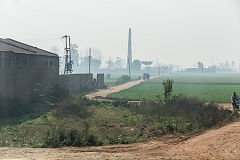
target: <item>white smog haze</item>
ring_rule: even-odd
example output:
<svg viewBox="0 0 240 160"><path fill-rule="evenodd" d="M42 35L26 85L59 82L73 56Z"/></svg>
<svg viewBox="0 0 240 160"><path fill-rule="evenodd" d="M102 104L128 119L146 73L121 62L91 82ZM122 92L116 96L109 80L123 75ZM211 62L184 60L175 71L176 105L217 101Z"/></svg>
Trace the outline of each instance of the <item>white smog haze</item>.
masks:
<svg viewBox="0 0 240 160"><path fill-rule="evenodd" d="M182 66L190 66L200 60L209 66L212 62L212 57L215 63L228 60L233 60L239 63L240 59L240 2L237 0L0 0L0 37L5 38L11 38L48 50L56 45L63 54L64 42L60 37L66 34L71 36L73 43L78 44L80 48L95 47L101 49L105 60L111 56L113 58L118 56L126 60L127 54L128 27L132 27L133 59L148 60L154 60L158 59L162 64L178 64Z"/></svg>

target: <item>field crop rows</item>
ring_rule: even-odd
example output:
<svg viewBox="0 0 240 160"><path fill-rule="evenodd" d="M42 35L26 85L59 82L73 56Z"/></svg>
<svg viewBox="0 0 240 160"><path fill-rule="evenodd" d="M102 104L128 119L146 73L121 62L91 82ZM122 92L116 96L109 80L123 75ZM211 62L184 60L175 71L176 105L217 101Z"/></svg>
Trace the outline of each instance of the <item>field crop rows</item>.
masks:
<svg viewBox="0 0 240 160"><path fill-rule="evenodd" d="M173 79L175 82L173 86L174 94L181 93L188 96L196 97L200 99L208 102L229 103L231 102L231 96L235 90L240 95L240 75L236 74L177 74L173 75L167 76L146 81L138 85L123 91L116 93L110 94L109 97L114 98L122 98L138 100L147 99L152 100L156 100L156 94L163 94L163 88L161 82L168 78Z"/></svg>

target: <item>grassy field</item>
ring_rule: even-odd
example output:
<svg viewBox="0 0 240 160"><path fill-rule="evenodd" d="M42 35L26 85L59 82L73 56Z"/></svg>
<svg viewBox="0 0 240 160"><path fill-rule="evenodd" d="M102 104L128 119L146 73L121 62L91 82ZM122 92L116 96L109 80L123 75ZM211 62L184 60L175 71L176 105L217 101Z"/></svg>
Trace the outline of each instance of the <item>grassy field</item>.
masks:
<svg viewBox="0 0 240 160"><path fill-rule="evenodd" d="M178 103L174 100L164 104L149 102L145 102L139 106L130 105L126 102L120 101L106 102L104 103L85 99L80 96L73 96L51 107L44 105L33 104L36 110L10 118L6 116L5 118L0 117L0 146L12 146L35 147L50 147L77 146L81 147L86 146L90 146L114 144L123 144L139 142L169 134L183 135L195 133L209 128L227 123L233 120L233 116L231 111L219 109L212 104L205 104L196 99L178 99Z"/></svg>
<svg viewBox="0 0 240 160"><path fill-rule="evenodd" d="M91 112L91 116L84 116L77 114L80 112L72 113L66 113L61 112L57 109L50 110L42 114L37 117L31 117L31 114L26 116L20 117L13 119L0 119L0 146L13 146L36 147L42 147L46 145L47 135L48 131L55 132L50 135L56 138L55 141L57 142L51 142L48 147L51 146L57 147L61 144L53 144L58 143L59 133L67 134L72 130L80 131L85 130L87 124L88 128L87 134L92 135L97 138L97 140L103 144L126 143L130 143L139 141L142 137L140 139L136 139L136 137L139 133L139 126L136 124L142 125L140 119L143 118L132 114L128 109L120 107L121 108L116 108L111 105L101 105L94 107L88 107L87 112Z"/></svg>
<svg viewBox="0 0 240 160"><path fill-rule="evenodd" d="M69 95L49 106L40 99L27 104L17 100L8 100L0 99L0 146L48 147L77 146L89 146L115 144L121 143L123 144L144 141L153 138L160 137L167 134L186 135L195 133L233 121L236 115L230 111L221 109L213 104L208 104L195 98L183 97L176 97L165 103L149 101L144 101L140 105L127 103L127 101L100 102L87 99L85 97L74 95ZM155 94L163 93L161 83L163 79L171 78L175 80L174 89L175 93L183 93L187 95L199 97L208 101L228 102L233 91L240 89L240 78L237 74L219 75L173 75L147 81L141 84L124 91L110 95L116 98L148 99L155 100Z"/></svg>
<svg viewBox="0 0 240 160"><path fill-rule="evenodd" d="M173 88L175 94L180 93L184 94L184 95L196 97L202 100L209 102L230 103L231 101L231 97L234 91L240 94L240 74L174 74L176 75L171 75L146 81L138 85L126 90L116 93L110 94L109 97L114 98L124 98L138 100L147 99L152 100L156 100L155 94L162 94L163 90L161 82L168 78L173 79L175 82Z"/></svg>

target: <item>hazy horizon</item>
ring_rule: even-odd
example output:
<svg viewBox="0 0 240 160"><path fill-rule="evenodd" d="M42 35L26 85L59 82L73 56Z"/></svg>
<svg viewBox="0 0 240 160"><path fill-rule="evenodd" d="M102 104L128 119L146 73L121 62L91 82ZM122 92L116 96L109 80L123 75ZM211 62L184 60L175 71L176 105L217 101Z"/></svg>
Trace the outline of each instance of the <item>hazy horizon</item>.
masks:
<svg viewBox="0 0 240 160"><path fill-rule="evenodd" d="M132 28L133 59L146 60L151 60L156 61L157 57L161 64L178 64L182 66L191 66L199 60L209 66L212 62L212 57L215 63L234 60L239 64L240 56L240 13L238 10L240 6L240 2L236 0L199 0L195 1L189 0L99 0L34 0L0 0L0 12L1 18L0 33L0 37L5 38L10 38L36 46L50 51L52 47L57 47L63 54L64 40L60 38L66 34L70 35L72 39L72 43L76 43L82 49L93 47L101 49L104 60L116 57L120 57L126 59L127 53L128 27Z"/></svg>

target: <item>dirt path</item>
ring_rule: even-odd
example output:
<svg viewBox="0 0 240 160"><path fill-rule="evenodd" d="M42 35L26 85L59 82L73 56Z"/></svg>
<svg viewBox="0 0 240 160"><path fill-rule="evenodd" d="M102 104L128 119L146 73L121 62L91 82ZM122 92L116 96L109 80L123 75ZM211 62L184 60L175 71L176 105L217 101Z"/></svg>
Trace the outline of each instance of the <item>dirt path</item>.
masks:
<svg viewBox="0 0 240 160"><path fill-rule="evenodd" d="M93 160L102 159L143 159L141 160L150 159L217 159L240 159L240 122L236 122L220 128L207 131L200 135L187 139L183 137L178 137L168 136L164 137L160 140L154 140L147 142L143 143L139 143L127 145L118 145L97 147L75 148L46 149L30 148L5 148L7 147L0 148L0 159L43 159L47 160L54 159L52 160L62 159L66 160L75 159L95 159Z"/></svg>
<svg viewBox="0 0 240 160"><path fill-rule="evenodd" d="M91 93L85 96L91 99L94 99L96 97L104 97L102 98L108 97L106 96L112 93L119 92L119 91L127 89L132 87L138 84L139 84L145 80L137 80L135 81L131 81L127 83L120 85L108 88L109 89L105 89L92 93Z"/></svg>
<svg viewBox="0 0 240 160"><path fill-rule="evenodd" d="M85 96L91 99L95 99L95 97L99 97L106 98L107 96L108 95L112 93L118 92L132 87L139 84L145 80L138 80L134 81L131 81L127 83L120 85L112 87L106 89L100 90L96 92L88 94ZM152 79L159 77L160 76L155 76L153 77L149 78ZM163 76L165 75L160 75Z"/></svg>

